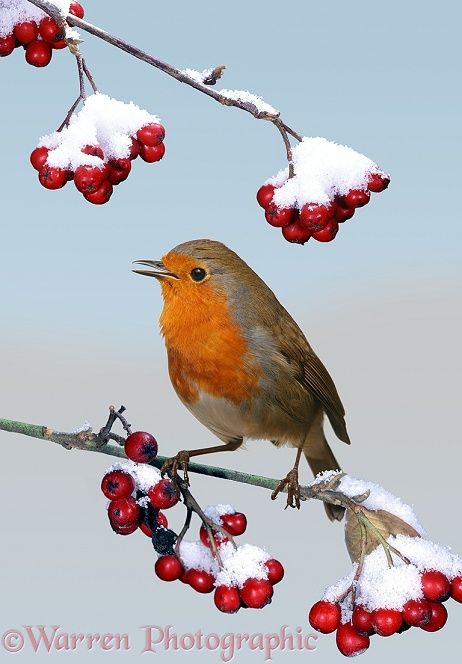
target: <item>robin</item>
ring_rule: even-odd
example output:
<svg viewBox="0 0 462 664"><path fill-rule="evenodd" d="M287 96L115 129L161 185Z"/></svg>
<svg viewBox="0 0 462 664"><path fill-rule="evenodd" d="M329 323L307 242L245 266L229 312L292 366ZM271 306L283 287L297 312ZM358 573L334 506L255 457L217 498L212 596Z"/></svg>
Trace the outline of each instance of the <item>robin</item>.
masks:
<svg viewBox="0 0 462 664"><path fill-rule="evenodd" d="M300 328L260 277L234 252L220 242L205 239L186 242L175 247L159 261L141 260L135 262L152 269L133 271L157 279L160 283L164 304L159 326L166 343L170 379L179 398L195 417L225 444L180 452L167 463L175 475L179 465L187 472L187 463L191 457L219 451L233 451L240 447L245 439L269 439L276 447L288 445L297 449L295 464L285 478L281 480L272 495L273 500L283 488L288 492L287 506L300 508L298 466L303 453L314 475L321 471L339 469L339 465L324 435L323 420L326 414L338 439L349 444L344 408L329 373L312 349ZM342 518L343 509L327 505L330 520Z"/></svg>

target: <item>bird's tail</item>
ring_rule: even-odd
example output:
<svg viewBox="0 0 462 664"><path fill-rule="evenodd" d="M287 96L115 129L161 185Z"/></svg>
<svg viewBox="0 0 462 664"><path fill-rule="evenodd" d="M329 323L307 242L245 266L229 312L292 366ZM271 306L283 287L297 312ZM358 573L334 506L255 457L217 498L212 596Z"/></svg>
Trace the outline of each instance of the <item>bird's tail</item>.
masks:
<svg viewBox="0 0 462 664"><path fill-rule="evenodd" d="M316 426L312 427L306 439L304 450L305 457L314 475L327 470L339 470L340 466L333 453L325 437L321 422L320 426ZM342 507L325 503L325 509L328 516L331 521L341 521L345 511Z"/></svg>

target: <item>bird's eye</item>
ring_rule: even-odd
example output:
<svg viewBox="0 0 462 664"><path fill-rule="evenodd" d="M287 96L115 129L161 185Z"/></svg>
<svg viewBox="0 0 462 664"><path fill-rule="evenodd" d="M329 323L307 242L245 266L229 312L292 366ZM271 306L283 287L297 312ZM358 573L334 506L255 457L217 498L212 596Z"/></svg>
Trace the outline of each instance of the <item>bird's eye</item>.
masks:
<svg viewBox="0 0 462 664"><path fill-rule="evenodd" d="M202 268L195 268L191 271L190 275L193 280L197 282L203 281L207 274L206 271Z"/></svg>

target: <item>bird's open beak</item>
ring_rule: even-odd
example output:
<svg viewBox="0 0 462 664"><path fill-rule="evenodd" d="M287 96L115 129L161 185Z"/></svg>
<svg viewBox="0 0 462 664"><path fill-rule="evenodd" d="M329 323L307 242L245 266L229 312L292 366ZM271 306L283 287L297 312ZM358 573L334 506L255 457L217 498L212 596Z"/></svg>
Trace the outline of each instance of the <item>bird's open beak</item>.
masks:
<svg viewBox="0 0 462 664"><path fill-rule="evenodd" d="M169 272L161 261L145 260L138 260L133 263L155 268L152 270L131 270L135 273L150 277L154 277L158 279L166 278L170 278L177 279L179 278L175 273Z"/></svg>

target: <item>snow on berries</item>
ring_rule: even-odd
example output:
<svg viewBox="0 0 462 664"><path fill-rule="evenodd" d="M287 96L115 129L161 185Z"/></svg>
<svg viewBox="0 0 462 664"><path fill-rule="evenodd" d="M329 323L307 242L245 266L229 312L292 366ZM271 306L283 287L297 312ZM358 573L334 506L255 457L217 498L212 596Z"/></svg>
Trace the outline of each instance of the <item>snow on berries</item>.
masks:
<svg viewBox="0 0 462 664"><path fill-rule="evenodd" d="M39 182L47 189L59 189L65 186L67 182L73 180L75 186L88 202L98 205L107 203L113 194L113 187L127 179L131 171L133 160L140 156L144 161L151 163L161 160L165 153L164 140L165 130L157 117L140 108L131 102L127 104L102 94L97 93L85 99L82 109L71 117L68 126L51 134L42 137L30 157L31 164L38 172Z"/></svg>
<svg viewBox="0 0 462 664"><path fill-rule="evenodd" d="M413 530L415 536L404 534L390 534L374 549L361 560L356 560L350 573L326 589L322 598L311 607L308 619L313 628L325 634L336 632L336 643L341 653L347 656L357 655L365 651L370 645L370 636L374 634L384 637L400 634L412 627L417 627L429 632L440 630L446 623L448 613L443 603L451 597L458 602L462 602L462 559L448 548L428 540L411 507L376 484L343 476L335 489L353 499L358 496L367 496L360 503L369 513L385 511L401 520ZM325 481L335 473L323 473L315 479L314 484Z"/></svg>
<svg viewBox="0 0 462 664"><path fill-rule="evenodd" d="M5 57L9 55L17 48L22 46L25 52L25 58L27 63L36 67L44 67L48 65L52 58L53 51L66 48L68 39L71 43L79 38L78 32L66 26L61 28L56 21L34 5L25 0L2 0L0 15L0 57ZM66 0L55 0L51 3L57 8L63 19L70 13L83 19L84 9L80 3Z"/></svg>
<svg viewBox="0 0 462 664"><path fill-rule="evenodd" d="M370 159L348 147L319 137L313 138L304 137L300 143L292 149L293 176L291 178L288 167L266 181L257 193L257 201L265 211L265 218L270 225L281 228L283 236L289 242L304 244L312 237L319 242L328 242L334 239L339 229L340 224L353 217L356 210L369 202L371 192L380 192L387 188L390 178Z"/></svg>

